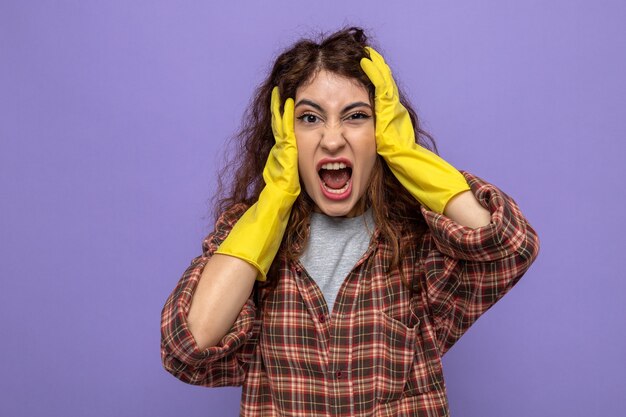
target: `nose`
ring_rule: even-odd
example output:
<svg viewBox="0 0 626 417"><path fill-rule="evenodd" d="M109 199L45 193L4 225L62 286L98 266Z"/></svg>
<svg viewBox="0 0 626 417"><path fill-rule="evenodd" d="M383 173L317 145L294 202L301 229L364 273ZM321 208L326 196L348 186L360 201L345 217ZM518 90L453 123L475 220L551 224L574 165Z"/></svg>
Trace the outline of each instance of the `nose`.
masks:
<svg viewBox="0 0 626 417"><path fill-rule="evenodd" d="M332 126L328 126L323 130L320 145L323 149L330 153L335 153L343 149L346 144L345 132L341 124Z"/></svg>

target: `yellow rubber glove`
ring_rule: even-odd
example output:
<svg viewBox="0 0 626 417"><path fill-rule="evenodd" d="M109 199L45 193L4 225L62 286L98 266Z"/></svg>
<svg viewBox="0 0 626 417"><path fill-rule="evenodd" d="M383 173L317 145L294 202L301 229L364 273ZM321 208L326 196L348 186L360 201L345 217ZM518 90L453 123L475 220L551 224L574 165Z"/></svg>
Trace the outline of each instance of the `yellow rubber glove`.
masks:
<svg viewBox="0 0 626 417"><path fill-rule="evenodd" d="M407 109L400 103L398 90L390 69L380 54L371 48L366 47L371 59L363 58L360 63L363 70L375 86L375 103L377 153L382 156L391 170L402 185L422 204L431 210L442 214L446 205L451 198L460 193L470 189L463 175L451 165L434 153L415 143L414 129Z"/></svg>
<svg viewBox="0 0 626 417"><path fill-rule="evenodd" d="M245 212L235 225L216 253L233 256L248 262L260 271L257 280L265 281L267 273L277 253L288 222L292 206L300 192L300 187L298 174L297 151L294 129L294 101L290 98L285 101L283 116L280 112L280 100L278 88L275 87L272 92L271 102L272 120L272 128L275 140L275 144L270 151L263 173L263 177L266 185L260 194L258 201Z"/></svg>

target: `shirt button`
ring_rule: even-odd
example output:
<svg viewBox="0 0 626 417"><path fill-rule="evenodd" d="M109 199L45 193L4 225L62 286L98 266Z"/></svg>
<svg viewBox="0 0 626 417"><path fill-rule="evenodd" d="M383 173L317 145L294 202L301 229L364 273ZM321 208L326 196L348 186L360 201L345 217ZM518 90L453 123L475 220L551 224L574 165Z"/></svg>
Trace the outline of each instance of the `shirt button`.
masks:
<svg viewBox="0 0 626 417"><path fill-rule="evenodd" d="M320 314L318 318L320 323L324 323L325 321L326 320L324 315L322 314Z"/></svg>
<svg viewBox="0 0 626 417"><path fill-rule="evenodd" d="M336 372L336 375L337 379L341 379L343 374L342 375L342 371L340 370Z"/></svg>

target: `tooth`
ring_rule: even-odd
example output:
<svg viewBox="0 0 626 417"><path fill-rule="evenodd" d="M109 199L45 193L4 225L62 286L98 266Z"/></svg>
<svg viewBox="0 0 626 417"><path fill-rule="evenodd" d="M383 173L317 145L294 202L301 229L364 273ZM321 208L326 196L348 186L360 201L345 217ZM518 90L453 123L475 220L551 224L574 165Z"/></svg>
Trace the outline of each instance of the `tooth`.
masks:
<svg viewBox="0 0 626 417"><path fill-rule="evenodd" d="M337 162L333 163L326 163L321 166L321 169L330 170L335 170L344 169L348 166L345 163L341 162Z"/></svg>

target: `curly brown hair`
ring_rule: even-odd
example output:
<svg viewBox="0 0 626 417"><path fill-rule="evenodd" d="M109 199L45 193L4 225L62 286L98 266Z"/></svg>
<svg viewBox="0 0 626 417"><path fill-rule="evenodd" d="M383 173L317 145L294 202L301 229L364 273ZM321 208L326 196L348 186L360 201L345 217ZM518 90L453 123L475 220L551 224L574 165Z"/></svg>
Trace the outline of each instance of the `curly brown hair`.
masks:
<svg viewBox="0 0 626 417"><path fill-rule="evenodd" d="M312 79L322 69L360 82L369 92L370 102L374 104L374 86L361 68L360 61L363 57L369 57L365 47L369 45L364 30L357 27L349 27L328 35L320 35L319 40L302 39L278 56L268 77L258 88L244 116L241 129L234 138L235 148L231 159L220 172L214 213L215 217L234 205L243 203L249 206L256 202L264 186L262 172L271 148L275 143L272 131L270 102L272 89L278 85L282 102L289 97L295 97L296 89ZM426 227L419 204L396 179L382 158L378 156L367 191L360 203L365 207L372 207L373 216L379 232L379 237L389 245L392 257L390 268L396 267L408 247L402 237L408 230L422 234ZM302 186L302 191L293 206L288 225L277 257L283 257L287 260L297 260L301 254L308 237L309 216L315 205ZM408 111L413 124L417 143L437 153L436 145L432 137L421 128L417 115L401 90L399 99ZM268 281L278 275L269 270Z"/></svg>

